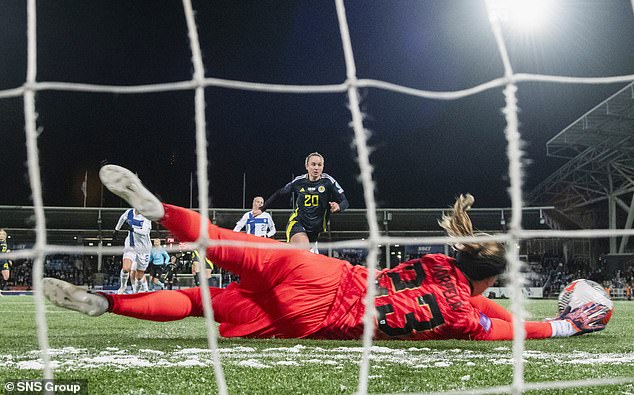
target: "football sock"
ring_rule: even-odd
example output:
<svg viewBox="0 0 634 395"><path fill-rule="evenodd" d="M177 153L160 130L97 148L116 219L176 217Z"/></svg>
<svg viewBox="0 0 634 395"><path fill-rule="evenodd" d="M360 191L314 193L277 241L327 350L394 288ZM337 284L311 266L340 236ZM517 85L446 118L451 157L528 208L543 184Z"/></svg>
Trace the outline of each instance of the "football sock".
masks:
<svg viewBox="0 0 634 395"><path fill-rule="evenodd" d="M127 283L130 275L128 271L124 271L123 268L120 273L120 288L124 289L127 287Z"/></svg>
<svg viewBox="0 0 634 395"><path fill-rule="evenodd" d="M133 279L132 282L132 290L135 295L138 291L141 284L140 280L136 279Z"/></svg>
<svg viewBox="0 0 634 395"><path fill-rule="evenodd" d="M552 328L552 333L551 337L568 337L574 335L579 331L572 325L572 322L568 320L555 320L549 322Z"/></svg>

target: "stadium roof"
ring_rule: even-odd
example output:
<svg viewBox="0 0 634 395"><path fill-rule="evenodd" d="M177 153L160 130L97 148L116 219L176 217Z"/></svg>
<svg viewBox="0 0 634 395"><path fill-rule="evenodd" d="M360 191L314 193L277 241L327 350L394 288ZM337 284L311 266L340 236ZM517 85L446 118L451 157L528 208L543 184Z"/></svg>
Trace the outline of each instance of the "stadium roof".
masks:
<svg viewBox="0 0 634 395"><path fill-rule="evenodd" d="M547 142L547 152L549 156L571 159L536 187L530 194L527 200L532 203L551 204L564 211L574 209L608 199L609 195L616 196L634 192L634 83L631 83L590 110Z"/></svg>
<svg viewBox="0 0 634 395"><path fill-rule="evenodd" d="M634 159L631 155L634 149L634 83L631 83L586 113L547 142L547 152L549 156L573 159L586 152L589 148L598 147L629 155L629 159Z"/></svg>
<svg viewBox="0 0 634 395"><path fill-rule="evenodd" d="M105 240L111 240L114 226L125 208L109 208L45 207L45 213L47 232L47 243L54 244L76 245L89 240L97 240L100 234L99 229L101 223L101 237ZM410 236L415 237L437 235L441 235L442 231L437 222L445 209L378 209L377 213L382 233L392 236ZM32 244L35 239L33 206L0 206L0 227L5 228L12 237L14 243ZM368 226L364 209L350 209L342 213L331 216L331 231L323 236L324 240L334 240L359 239L368 237ZM511 210L507 208L489 208L485 209L472 209L469 213L477 230L493 233L502 232L510 221ZM523 228L528 229L548 229L554 225L550 219L555 217L551 207L526 207L523 212ZM214 208L209 211L209 218L221 227L232 229L245 211L241 209L228 209ZM269 210L277 226L278 238L282 237L291 210ZM158 228L154 225L153 237L164 237L169 233L163 228Z"/></svg>

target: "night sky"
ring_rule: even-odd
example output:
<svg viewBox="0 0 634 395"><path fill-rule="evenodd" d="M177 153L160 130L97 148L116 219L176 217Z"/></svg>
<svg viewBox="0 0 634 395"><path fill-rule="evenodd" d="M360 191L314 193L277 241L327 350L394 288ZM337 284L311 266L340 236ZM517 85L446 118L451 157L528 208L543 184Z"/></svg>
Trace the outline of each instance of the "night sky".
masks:
<svg viewBox="0 0 634 395"><path fill-rule="evenodd" d="M166 202L189 206L190 174L195 171L194 91L125 95L44 91L37 94L40 160L45 206L82 206L81 182L88 170L88 206L100 206L100 189L97 176L101 161L123 165L138 173L142 180ZM434 101L373 89L360 91L370 137L378 207L445 207L458 193L473 192L479 207L509 206L502 88L455 101ZM207 88L207 127L211 207L241 208L243 172L247 179L247 206L254 194L267 196L304 171L303 160L308 152L319 151L326 157L326 171L340 181L353 208L364 208L346 94L271 94ZM134 85L191 80L192 67L185 19L181 1L38 0L38 80L117 85ZM352 1L345 2L358 77L377 79L419 89L448 91L467 88L504 75L482 1ZM336 84L345 80L345 66L334 1L193 1L207 76L255 82L290 84ZM515 72L591 77L634 74L634 18L630 1L561 1L547 26L530 34L505 29L505 37ZM546 141L626 84L598 85L567 85L547 83L520 83L519 92L520 119L527 160L525 190L529 190L564 163L545 156ZM31 205L27 171L22 98L0 99L0 162L3 183L0 205ZM0 5L0 90L20 87L26 79L26 0L1 0ZM119 207L123 202L106 192L104 205ZM286 208L289 203L280 201L275 207Z"/></svg>

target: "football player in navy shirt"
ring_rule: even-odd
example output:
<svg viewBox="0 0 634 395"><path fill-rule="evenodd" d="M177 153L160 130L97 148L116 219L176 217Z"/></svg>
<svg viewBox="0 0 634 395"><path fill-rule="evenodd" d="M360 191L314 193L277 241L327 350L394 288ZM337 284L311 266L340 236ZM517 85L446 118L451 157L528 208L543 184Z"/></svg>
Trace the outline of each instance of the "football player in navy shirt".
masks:
<svg viewBox="0 0 634 395"><path fill-rule="evenodd" d="M12 265L12 261L8 259L0 259L0 268L2 276L0 278L0 291L4 290L5 287L10 277L10 270ZM7 241L7 233L4 229L0 229L0 252L3 253L10 252L10 250Z"/></svg>
<svg viewBox="0 0 634 395"><path fill-rule="evenodd" d="M320 232L325 231L330 214L344 211L349 205L343 189L333 177L323 172L324 166L324 158L319 152L313 152L306 157L305 162L306 174L296 177L282 188L276 191L259 210L252 212L256 216L265 210L281 195L287 195L294 192L297 197L295 210L290 217L286 229L287 242L309 249L311 243L316 243ZM314 248L312 252L318 252Z"/></svg>

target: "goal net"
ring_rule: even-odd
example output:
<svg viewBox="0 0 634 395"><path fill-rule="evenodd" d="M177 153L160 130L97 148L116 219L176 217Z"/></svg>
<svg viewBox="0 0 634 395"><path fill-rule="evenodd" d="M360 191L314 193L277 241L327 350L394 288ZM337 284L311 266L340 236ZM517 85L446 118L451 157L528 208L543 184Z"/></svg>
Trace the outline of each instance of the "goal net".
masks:
<svg viewBox="0 0 634 395"><path fill-rule="evenodd" d="M578 77L519 73L514 70L501 24L501 16L493 0L485 2L498 57L503 66L498 77L477 85L450 91L424 90L359 76L355 59L354 43L351 39L344 0L335 0L336 12L346 71L341 77L342 82L318 85L293 85L223 79L206 76L204 58L199 41L195 13L190 0L183 0L183 8L190 44L193 73L191 79L184 81L133 86L41 81L37 80L37 48L36 0L28 0L27 9L28 64L25 84L17 88L0 91L0 99L23 97L29 180L34 208L36 241L33 248L12 253L14 258L32 258L34 262L33 282L38 336L44 367L44 378L50 379L54 375L48 352L49 347L42 286L44 259L50 253L93 253L120 252L119 248L63 246L48 244L47 239L40 169L36 96L38 92L59 91L74 93L93 92L123 95L163 92L194 91L195 131L198 200L201 216L208 218L209 208L208 139L205 109L208 99L205 89L212 87L234 90L264 92L286 95L314 95L338 93L347 95L344 104L349 107L354 146L359 167L359 178L362 186L369 236L363 240L348 241L344 245L368 248L367 267L372 273L378 266L379 245L391 244L451 243L456 241L447 237L408 238L384 236L379 227L371 151L360 92L365 89L374 89L424 99L445 101L462 99L496 89L502 89L504 102L502 112L506 125L504 129L508 164L508 180L512 214L505 233L494 235L495 240L514 246L523 240L538 237L587 238L634 234L630 231L529 231L522 228L523 188L523 147L519 117L518 92L520 83L541 82L556 84L603 84L626 83L634 80L634 74L604 77ZM519 393L532 390L603 385L634 382L634 377L583 380L571 382L526 383L524 372L524 336L523 323L525 301L522 293L523 277L517 249L509 248L507 254L509 265L509 286L512 290L511 307L514 316L513 365L513 381L510 386L468 390L463 393ZM367 309L364 319L363 350L360 364L357 394L367 394L375 320L374 309ZM202 287L209 346L215 358L214 370L220 393L228 393L218 353L217 334L214 326L208 288ZM207 238L204 222L201 226L201 237L194 246L203 255L206 247L215 243ZM369 276L365 305L373 306L375 296L374 279ZM477 237L460 239L462 241L483 241ZM328 248L327 244L320 244L320 248ZM344 244L332 243L336 247Z"/></svg>

